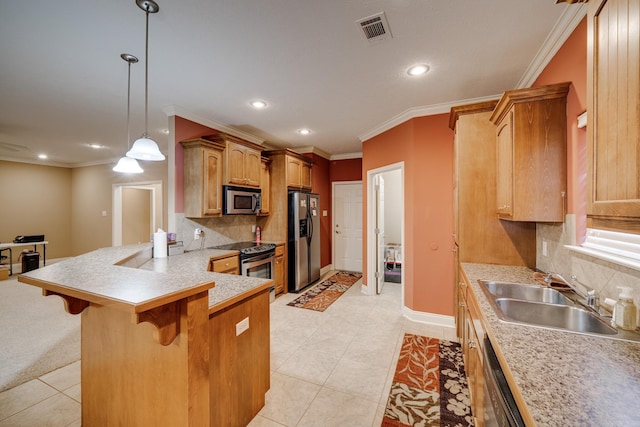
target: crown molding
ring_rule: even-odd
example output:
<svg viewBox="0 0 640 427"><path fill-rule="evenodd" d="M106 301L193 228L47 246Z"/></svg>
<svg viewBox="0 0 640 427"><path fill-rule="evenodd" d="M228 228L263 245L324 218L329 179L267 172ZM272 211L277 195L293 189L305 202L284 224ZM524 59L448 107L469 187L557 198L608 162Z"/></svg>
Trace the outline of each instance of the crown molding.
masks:
<svg viewBox="0 0 640 427"><path fill-rule="evenodd" d="M567 5L565 10L556 23L553 29L548 35L540 49L516 86L517 89L530 87L535 81L575 29L586 15L588 7L585 3L578 5Z"/></svg>
<svg viewBox="0 0 640 427"><path fill-rule="evenodd" d="M363 142L376 136L411 119L420 117L446 113L450 112L451 108L460 105L499 99L501 95L492 95L490 96L449 102L427 106L417 107L410 108L373 129L359 136L359 139Z"/></svg>
<svg viewBox="0 0 640 427"><path fill-rule="evenodd" d="M332 155L330 159L331 160L346 160L351 159L362 158L363 156L362 152L358 152L354 153L350 153L333 155Z"/></svg>
<svg viewBox="0 0 640 427"><path fill-rule="evenodd" d="M7 156L0 156L0 161L6 161L16 163L30 164L34 165L55 167L68 168L72 168L76 165L66 163L62 163L48 160L16 158Z"/></svg>
<svg viewBox="0 0 640 427"><path fill-rule="evenodd" d="M302 147L290 148L297 152L302 154L307 153L312 153L329 160L331 159L331 154L330 154L323 150L317 147L313 146L305 146L307 147Z"/></svg>
<svg viewBox="0 0 640 427"><path fill-rule="evenodd" d="M261 138L255 136L255 135L239 130L217 121L211 119L207 119L199 116L182 107L175 105L171 105L163 108L163 112L168 116L178 116L200 124L220 131L239 138L258 144L263 145L265 141Z"/></svg>

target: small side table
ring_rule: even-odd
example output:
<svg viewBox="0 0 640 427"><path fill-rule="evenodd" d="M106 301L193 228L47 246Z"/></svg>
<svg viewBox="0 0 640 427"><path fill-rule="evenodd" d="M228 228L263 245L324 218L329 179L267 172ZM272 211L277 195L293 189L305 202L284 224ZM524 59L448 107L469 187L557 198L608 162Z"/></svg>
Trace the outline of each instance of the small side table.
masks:
<svg viewBox="0 0 640 427"><path fill-rule="evenodd" d="M9 251L9 276L13 275L12 266L13 262L12 255L12 249L18 247L30 246L33 245L35 251L37 252L37 245L42 245L43 251L43 265L46 265L46 246L48 243L48 241L37 241L39 242L16 243L0 243L0 257L4 251Z"/></svg>

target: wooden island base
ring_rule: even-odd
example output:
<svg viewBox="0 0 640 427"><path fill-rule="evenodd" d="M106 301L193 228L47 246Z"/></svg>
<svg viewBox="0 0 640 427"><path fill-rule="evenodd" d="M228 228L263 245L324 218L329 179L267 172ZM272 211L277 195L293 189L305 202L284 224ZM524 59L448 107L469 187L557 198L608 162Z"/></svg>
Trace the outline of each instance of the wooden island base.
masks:
<svg viewBox="0 0 640 427"><path fill-rule="evenodd" d="M266 393L270 386L270 355L269 296L272 280L205 272L212 250L177 256L170 260L152 260L135 268L104 264L105 257L117 260L136 256L138 247L108 248L21 275L19 281L43 288L43 294L63 297L68 312L81 315L81 369L82 425L86 427L125 426L130 427L169 426L173 427L246 426L264 405Z"/></svg>

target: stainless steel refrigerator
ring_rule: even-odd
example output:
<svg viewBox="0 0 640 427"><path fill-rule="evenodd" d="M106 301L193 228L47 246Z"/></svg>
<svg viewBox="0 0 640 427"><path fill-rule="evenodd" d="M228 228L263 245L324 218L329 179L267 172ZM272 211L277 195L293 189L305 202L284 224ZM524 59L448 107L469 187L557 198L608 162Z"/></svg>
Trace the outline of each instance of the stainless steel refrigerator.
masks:
<svg viewBox="0 0 640 427"><path fill-rule="evenodd" d="M288 250L288 287L290 292L298 292L320 278L320 207L318 194L293 191L289 193Z"/></svg>

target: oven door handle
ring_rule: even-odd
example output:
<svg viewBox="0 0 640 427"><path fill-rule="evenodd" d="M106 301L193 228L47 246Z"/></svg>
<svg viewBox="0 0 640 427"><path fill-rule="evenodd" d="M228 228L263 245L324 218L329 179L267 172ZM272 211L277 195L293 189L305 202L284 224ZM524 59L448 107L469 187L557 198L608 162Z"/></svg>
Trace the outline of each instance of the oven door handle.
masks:
<svg viewBox="0 0 640 427"><path fill-rule="evenodd" d="M265 254L254 257L249 258L242 261L242 264L252 264L252 263L268 259L274 257L274 253L268 253L266 254Z"/></svg>

